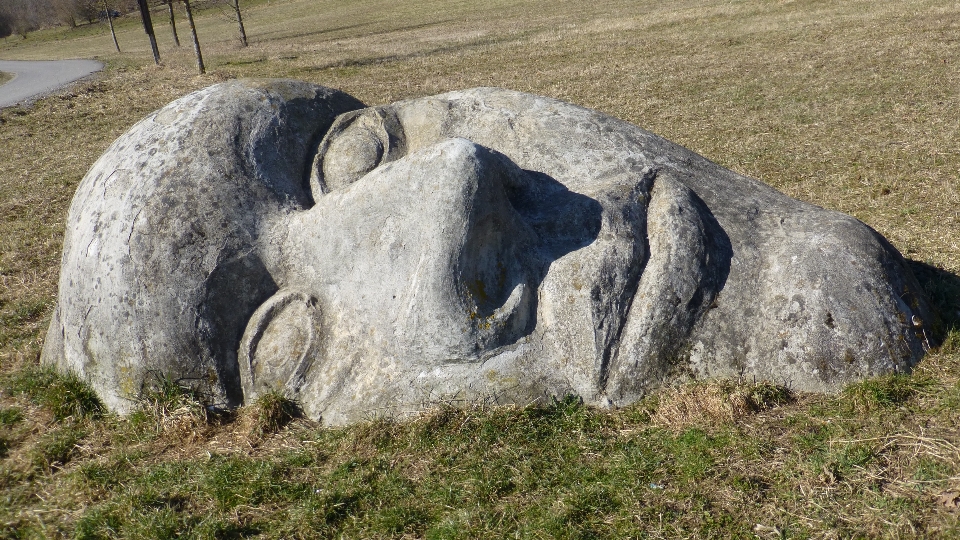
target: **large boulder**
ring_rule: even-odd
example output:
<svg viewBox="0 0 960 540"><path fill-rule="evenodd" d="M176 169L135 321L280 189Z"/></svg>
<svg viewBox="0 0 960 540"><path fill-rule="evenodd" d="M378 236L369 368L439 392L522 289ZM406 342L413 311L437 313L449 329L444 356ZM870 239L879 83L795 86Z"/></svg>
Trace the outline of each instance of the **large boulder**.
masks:
<svg viewBox="0 0 960 540"><path fill-rule="evenodd" d="M150 382L169 378L205 393L214 405L235 406L274 389L300 401L308 415L332 425L419 409L439 401L526 403L571 393L596 406L625 405L659 386L688 378L746 377L788 384L798 390L830 392L871 375L909 370L925 352L930 315L916 283L900 254L876 232L854 218L795 200L626 122L556 100L501 89L480 88L370 108L337 91L294 81L232 81L193 93L152 114L115 142L83 180L70 209L57 308L44 348L43 361L83 375L114 410L127 411Z"/></svg>

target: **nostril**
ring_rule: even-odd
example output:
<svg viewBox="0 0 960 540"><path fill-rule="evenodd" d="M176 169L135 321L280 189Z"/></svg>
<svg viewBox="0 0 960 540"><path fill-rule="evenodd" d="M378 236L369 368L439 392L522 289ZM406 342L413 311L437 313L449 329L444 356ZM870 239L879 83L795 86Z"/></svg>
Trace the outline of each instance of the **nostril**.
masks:
<svg viewBox="0 0 960 540"><path fill-rule="evenodd" d="M536 245L536 235L508 201L500 179L488 178L478 190L465 243L460 254L460 263L462 285L473 315L480 317L490 317L507 303L509 298L518 286L528 281L529 260Z"/></svg>
<svg viewBox="0 0 960 540"><path fill-rule="evenodd" d="M521 280L508 267L509 262L505 258L513 253L501 253L502 239L496 239L487 231L473 235L464 252L464 262L469 271L464 277L464 286L476 309L476 313L481 316L487 316L504 303L510 290Z"/></svg>

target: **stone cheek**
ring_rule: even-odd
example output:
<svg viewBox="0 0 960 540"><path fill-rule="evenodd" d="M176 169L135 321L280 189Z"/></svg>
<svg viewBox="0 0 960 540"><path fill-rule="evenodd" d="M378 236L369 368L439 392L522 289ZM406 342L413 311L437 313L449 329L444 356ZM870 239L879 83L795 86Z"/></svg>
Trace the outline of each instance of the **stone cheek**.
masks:
<svg viewBox="0 0 960 540"><path fill-rule="evenodd" d="M661 385L692 377L752 377L786 383L800 390L832 391L866 376L908 369L922 357L929 312L903 259L884 239L855 219L791 199L630 124L570 104L506 90L479 88L369 109L343 93L297 81L231 81L183 97L136 125L109 148L79 186L68 219L58 303L43 352L43 361L84 376L116 411L130 410L143 388L160 377L193 386L220 406L237 406L271 390L301 401L306 413L331 425L415 410L440 400L530 404L549 396L575 394L596 406L625 405Z"/></svg>

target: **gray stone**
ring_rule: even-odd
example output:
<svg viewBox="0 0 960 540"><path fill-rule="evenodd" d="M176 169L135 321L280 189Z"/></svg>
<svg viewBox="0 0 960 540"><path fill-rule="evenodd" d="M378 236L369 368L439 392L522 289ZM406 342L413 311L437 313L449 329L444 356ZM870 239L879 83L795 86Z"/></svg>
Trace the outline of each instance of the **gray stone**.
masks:
<svg viewBox="0 0 960 540"><path fill-rule="evenodd" d="M691 378L740 377L784 383L800 390L830 392L871 375L908 370L923 356L930 316L905 261L880 235L852 217L802 203L621 120L556 100L500 89L480 88L370 108L335 90L292 81L232 81L193 93L148 116L115 142L82 181L70 208L57 307L42 355L45 362L83 375L114 410L128 411L146 384L165 378L191 385L219 406L237 406L276 389L299 401L309 415L331 425L421 409L440 400L526 404L572 393L597 406L625 405L664 384Z"/></svg>

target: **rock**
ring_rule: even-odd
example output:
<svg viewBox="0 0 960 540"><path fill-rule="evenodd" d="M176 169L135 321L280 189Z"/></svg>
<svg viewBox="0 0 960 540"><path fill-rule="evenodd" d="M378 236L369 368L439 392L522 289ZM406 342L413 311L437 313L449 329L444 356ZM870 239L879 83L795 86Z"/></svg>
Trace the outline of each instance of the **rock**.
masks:
<svg viewBox="0 0 960 540"><path fill-rule="evenodd" d="M218 406L235 407L273 389L299 401L307 414L331 425L417 410L439 401L525 403L572 393L597 406L624 406L663 384L691 378L745 377L784 383L798 390L830 392L871 375L908 370L923 356L929 313L918 287L900 254L872 229L851 217L802 203L623 121L556 100L500 89L480 88L370 108L335 90L293 81L231 81L193 93L147 117L114 143L84 178L70 208L57 307L43 352L44 362L81 374L115 411L130 410L144 386L163 377L193 386Z"/></svg>

